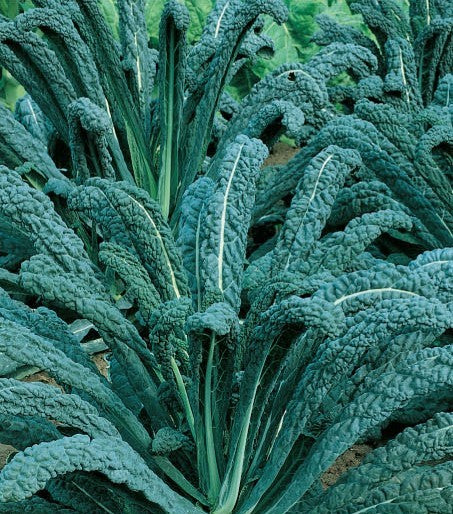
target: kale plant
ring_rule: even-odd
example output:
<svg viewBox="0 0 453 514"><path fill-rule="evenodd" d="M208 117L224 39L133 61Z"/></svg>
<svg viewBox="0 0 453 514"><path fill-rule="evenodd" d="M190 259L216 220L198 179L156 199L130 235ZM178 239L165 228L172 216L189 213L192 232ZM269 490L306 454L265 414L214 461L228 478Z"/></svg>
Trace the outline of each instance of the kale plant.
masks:
<svg viewBox="0 0 453 514"><path fill-rule="evenodd" d="M1 238L0 299L0 363L10 364L0 381L0 441L19 450L0 473L0 512L248 513L381 512L449 512L451 485L453 352L451 347L453 248L449 248L443 189L430 182L408 157L405 162L381 130L349 136L358 115L345 113L334 79L346 72L351 82L346 98L380 77L380 57L357 42L333 42L306 64L285 64L256 85L239 105L221 91L236 71L267 42L259 33L261 12L283 21L286 10L277 1L219 2L209 17L199 44L186 47L187 13L177 2L169 2L162 18L159 56L149 51L144 36L143 2L119 1L119 48L93 0L35 1L38 7L0 25L0 59L32 94L19 101L14 118L6 110L0 121L0 227ZM336 484L324 490L323 474L358 441L380 444L360 465L344 474ZM271 146L284 131L300 139L303 149L287 167L261 169ZM103 376L88 355L93 331L110 352L108 375ZM447 75L439 80L430 106L418 110L443 120ZM17 367L45 370L55 385L17 380ZM326 130L345 119L345 138ZM262 242L256 229L271 226L276 233ZM443 147L431 160L441 170L446 158ZM402 189L411 183L410 195L425 211L412 207ZM446 223L433 229L440 214Z"/></svg>
<svg viewBox="0 0 453 514"><path fill-rule="evenodd" d="M267 269L251 265L243 278L243 263L257 175L266 151L260 141L240 135L228 148L215 181L204 176L189 187L182 204L179 237L175 240L157 205L144 190L127 183L94 178L66 193L69 208L84 215L103 236L96 267L89 258L80 239L66 226L45 195L25 184L16 172L2 167L0 214L14 241L22 240L33 255L22 263L18 273L2 272L13 292L1 294L0 351L12 361L46 370L60 387L1 378L2 410L1 440L24 452L16 455L0 474L1 508L6 512L33 511L124 512L177 512L295 512L333 511L345 505L351 512L387 502L446 512L452 470L445 458L451 449L450 418L446 411L451 396L452 354L447 329L452 325L451 300L452 250L427 251L405 267L372 257L365 249L383 232L410 229L411 217L396 210L384 209L352 219L343 231L321 235L348 174L361 164L357 152L329 145L308 164L290 207ZM413 426L368 457L362 466L346 475L339 484L323 493L319 479L337 457L359 440L376 440L389 423ZM103 379L64 319L70 314L91 322L112 352L109 379ZM33 309L14 299L14 290L39 298L61 315L45 307ZM244 289L251 305L245 312L240 309ZM119 298L127 298L133 307L120 309Z"/></svg>
<svg viewBox="0 0 453 514"><path fill-rule="evenodd" d="M325 52L339 46L357 45L371 52L377 65L373 73L360 76L353 71L356 80L348 85L336 85L332 80L327 84L330 102L335 108L327 107L331 115L308 132L300 152L285 166L267 169L262 175L255 217L258 223L265 223L271 207L274 212L273 222L280 219L287 206L283 200L293 192L309 160L328 144L332 142L341 147L358 151L364 164L348 182L350 189L341 194L328 223L332 228L341 227L353 216L386 206L397 206L411 216L414 223L410 235L380 241L373 251L376 256L393 254L393 258L403 263L425 249L440 248L453 245L452 188L452 115L451 92L453 85L453 44L452 40L453 14L451 2L439 0L425 2L411 1L408 13L391 0L350 2L353 12L362 14L374 36L373 41L354 28L340 25L324 15L318 18L321 30L313 39L320 45L326 45Z"/></svg>
<svg viewBox="0 0 453 514"><path fill-rule="evenodd" d="M11 21L1 20L0 61L32 96L21 103L15 117L33 132L42 132L41 118L54 130L40 141L41 145L28 154L22 143L23 129L2 110L2 154L4 163L14 167L25 161L31 163L30 180L41 186L50 177L83 181L90 176L120 179L135 183L159 200L166 218L176 207L186 187L196 176L208 150L215 117L225 85L248 59L269 45L269 40L260 36L256 22L261 14L269 14L277 21L283 21L288 11L279 1L256 1L246 6L241 2L228 2L211 13L199 43L190 50L185 40L190 16L187 9L176 1L168 2L161 19L159 52L149 48L142 1L119 1L119 44L100 13L97 1L34 1L37 8L29 10ZM48 146L55 165L46 157L38 158ZM64 177L55 167L68 169ZM158 89L157 98L152 95L155 85Z"/></svg>

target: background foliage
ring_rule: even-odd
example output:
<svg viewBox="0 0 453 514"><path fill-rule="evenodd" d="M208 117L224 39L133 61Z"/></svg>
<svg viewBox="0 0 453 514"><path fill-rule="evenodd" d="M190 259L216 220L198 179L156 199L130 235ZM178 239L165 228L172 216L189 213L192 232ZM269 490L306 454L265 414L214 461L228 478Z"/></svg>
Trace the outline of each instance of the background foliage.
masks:
<svg viewBox="0 0 453 514"><path fill-rule="evenodd" d="M246 65L238 74L229 90L236 97L243 96L257 80L285 62L306 61L315 53L318 47L311 39L317 28L315 16L324 12L340 23L350 25L363 31L369 33L360 16L351 14L346 0L312 0L308 1L294 0L284 0L290 13L287 21L280 26L269 18L265 22L263 33L271 37L275 45L275 55L271 58L260 57L251 65ZM215 3L213 0L183 0L189 11L191 20L188 31L188 40L193 42L199 39L206 18ZM0 84L0 101L13 110L16 100L25 94L25 90L11 75L7 70L0 68L1 73ZM151 43L154 49L158 47L158 34L159 24L165 0L146 0L146 20ZM0 14L6 17L11 18L33 6L32 0L0 0ZM116 37L118 37L118 14L115 0L99 0L103 14L108 21Z"/></svg>
<svg viewBox="0 0 453 514"><path fill-rule="evenodd" d="M0 67L0 101L13 110L16 100L25 94L25 89L14 79L8 71ZM23 1L15 0L0 0L0 15L10 18L14 18L18 14L32 5L30 0Z"/></svg>

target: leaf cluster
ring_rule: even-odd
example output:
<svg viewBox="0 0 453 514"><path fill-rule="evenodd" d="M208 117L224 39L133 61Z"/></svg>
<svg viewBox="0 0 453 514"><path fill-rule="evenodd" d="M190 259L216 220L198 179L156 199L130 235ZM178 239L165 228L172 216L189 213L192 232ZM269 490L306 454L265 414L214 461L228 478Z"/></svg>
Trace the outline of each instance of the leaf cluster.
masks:
<svg viewBox="0 0 453 514"><path fill-rule="evenodd" d="M37 8L0 24L0 61L25 82L33 99L22 99L14 117L6 111L0 120L0 238L1 248L0 293L0 441L19 450L0 474L0 512L41 512L296 513L381 511L448 512L451 495L453 274L449 138L450 89L448 4L429 2L429 14L413 5L412 27L394 2L359 1L354 6L375 33L375 40L323 18L317 41L327 46L307 63L286 63L257 83L239 104L223 91L239 68L269 41L259 32L261 13L285 21L285 5L276 1L220 1L210 13L198 44L187 46L188 11L170 0L161 19L158 56L148 47L143 1L118 1L119 43L109 30L95 0L35 1ZM322 488L323 475L345 451L362 441L378 447L330 488ZM302 149L286 166L262 168L268 153L283 132L298 140ZM90 348L100 342L109 351L109 372L101 374L90 358ZM19 381L18 375L29 366L46 371L55 385ZM416 59L421 44L432 59ZM337 78L347 73L349 84L338 87Z"/></svg>

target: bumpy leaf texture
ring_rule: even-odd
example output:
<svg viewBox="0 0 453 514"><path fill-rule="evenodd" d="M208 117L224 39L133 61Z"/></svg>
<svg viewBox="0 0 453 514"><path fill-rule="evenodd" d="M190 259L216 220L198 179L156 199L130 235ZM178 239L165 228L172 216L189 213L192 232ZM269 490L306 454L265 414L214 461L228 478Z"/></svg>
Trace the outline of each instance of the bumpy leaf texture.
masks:
<svg viewBox="0 0 453 514"><path fill-rule="evenodd" d="M449 6L440 0L411 4L411 18L393 2L360 0L351 6L374 32L375 41L323 18L317 42L327 46L308 63L287 63L254 86L240 103L223 94L223 87L253 53L271 43L260 34L262 13L282 22L287 12L279 1L221 1L214 8L196 45L186 46L187 11L180 3L168 2L162 22L159 54L147 47L144 5L142 0L118 0L119 40L115 39L95 0L34 1L37 7L10 21L0 19L0 57L31 94L0 121L0 288L0 356L7 358L0 384L0 441L18 450L0 473L0 512L142 512L248 514L299 512L447 512L451 502L451 445L453 260L451 200L451 47ZM376 449L325 491L322 478L337 459L357 443L368 443ZM271 147L283 132L295 137L302 148L287 165L261 169ZM101 343L110 365L103 375L89 357L87 346ZM12 376L31 369L46 372L49 384L20 381ZM150 99L156 83L160 99Z"/></svg>

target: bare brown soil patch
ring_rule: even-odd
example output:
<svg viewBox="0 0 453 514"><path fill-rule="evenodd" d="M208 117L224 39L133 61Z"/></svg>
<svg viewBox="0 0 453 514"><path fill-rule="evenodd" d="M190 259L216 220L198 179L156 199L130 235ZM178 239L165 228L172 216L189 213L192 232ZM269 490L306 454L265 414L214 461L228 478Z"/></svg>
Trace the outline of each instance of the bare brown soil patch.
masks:
<svg viewBox="0 0 453 514"><path fill-rule="evenodd" d="M276 143L271 151L269 156L265 162L265 166L273 166L283 164L285 164L298 152L299 148L294 147L282 142Z"/></svg>
<svg viewBox="0 0 453 514"><path fill-rule="evenodd" d="M366 455L374 449L372 446L365 444L358 444L353 446L339 457L331 467L325 472L321 478L321 482L324 488L327 488L331 486L348 470L359 465Z"/></svg>

